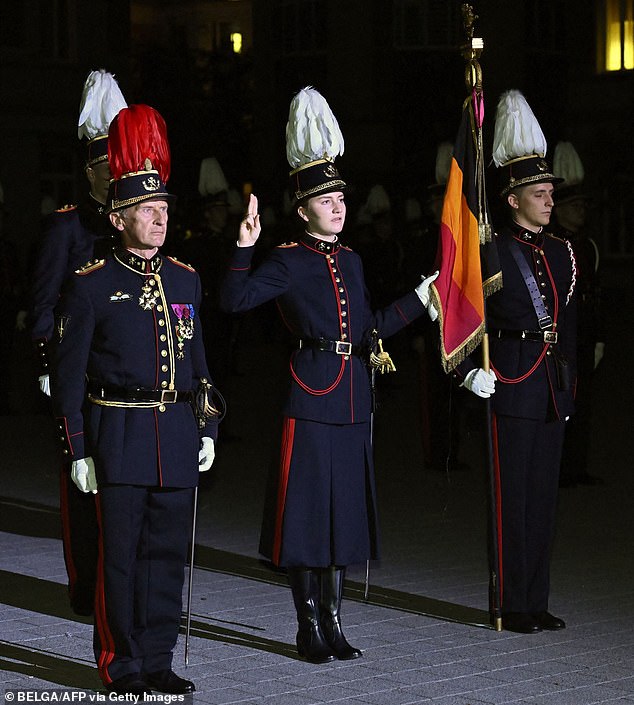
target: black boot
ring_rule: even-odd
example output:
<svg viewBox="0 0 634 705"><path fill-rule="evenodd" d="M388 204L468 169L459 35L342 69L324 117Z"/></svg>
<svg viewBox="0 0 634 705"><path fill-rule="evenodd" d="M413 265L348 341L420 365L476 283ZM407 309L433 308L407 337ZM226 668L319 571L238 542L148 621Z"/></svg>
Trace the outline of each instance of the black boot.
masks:
<svg viewBox="0 0 634 705"><path fill-rule="evenodd" d="M297 613L298 624L297 645L298 654L311 663L326 663L334 660L335 656L325 639L321 629L319 615L319 586L318 573L308 568L289 567L287 571L288 579Z"/></svg>
<svg viewBox="0 0 634 705"><path fill-rule="evenodd" d="M352 660L362 656L362 652L348 643L343 633L340 618L340 611L345 573L345 569L332 566L321 570L321 587L320 610L322 631L327 642L339 660Z"/></svg>

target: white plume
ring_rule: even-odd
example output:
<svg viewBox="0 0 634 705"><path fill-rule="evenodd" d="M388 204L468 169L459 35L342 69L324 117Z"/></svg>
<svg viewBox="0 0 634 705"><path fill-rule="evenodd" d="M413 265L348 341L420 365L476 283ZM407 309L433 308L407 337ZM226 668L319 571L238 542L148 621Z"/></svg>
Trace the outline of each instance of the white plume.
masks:
<svg viewBox="0 0 634 705"><path fill-rule="evenodd" d="M213 196L228 190L228 184L223 171L217 159L213 157L209 157L202 160L200 167L198 188L201 196Z"/></svg>
<svg viewBox="0 0 634 705"><path fill-rule="evenodd" d="M365 208L366 211L369 215L374 216L386 213L390 211L391 205L389 197L385 189L382 185L375 185L370 190L366 201Z"/></svg>
<svg viewBox="0 0 634 705"><path fill-rule="evenodd" d="M121 109L126 108L127 104L113 75L101 69L89 74L85 82L80 105L80 113L78 123L78 138L85 137L90 140L98 135L107 133L111 122Z"/></svg>
<svg viewBox="0 0 634 705"><path fill-rule="evenodd" d="M443 142L438 145L435 169L436 184L446 184L448 180L453 152L453 144L449 142Z"/></svg>
<svg viewBox="0 0 634 705"><path fill-rule="evenodd" d="M584 178L584 169L580 158L573 145L569 142L562 141L556 144L553 159L553 174L558 177L565 179L565 186L571 186L581 184Z"/></svg>
<svg viewBox="0 0 634 705"><path fill-rule="evenodd" d="M536 118L523 95L518 90L511 90L503 94L498 103L495 124L493 146L493 161L498 167L513 159L524 156L534 155L545 156L547 149L546 139Z"/></svg>
<svg viewBox="0 0 634 705"><path fill-rule="evenodd" d="M311 86L307 86L299 91L291 102L288 121L286 128L286 148L288 163L293 168L324 158L334 159L337 155L344 154L344 140L337 121L328 104L321 94Z"/></svg>

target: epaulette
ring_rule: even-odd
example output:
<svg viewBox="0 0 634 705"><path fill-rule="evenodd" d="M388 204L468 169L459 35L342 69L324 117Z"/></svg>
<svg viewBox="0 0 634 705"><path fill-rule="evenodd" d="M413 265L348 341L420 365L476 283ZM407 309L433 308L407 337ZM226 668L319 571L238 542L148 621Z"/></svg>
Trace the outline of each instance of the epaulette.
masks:
<svg viewBox="0 0 634 705"><path fill-rule="evenodd" d="M295 242L291 242L289 243L283 243L277 246L277 248L291 248L299 246L297 245L299 244Z"/></svg>
<svg viewBox="0 0 634 705"><path fill-rule="evenodd" d="M167 256L167 259L172 262L172 263L181 267L191 272L196 272L195 268L188 264L186 264L180 261L175 257L171 256Z"/></svg>
<svg viewBox="0 0 634 705"><path fill-rule="evenodd" d="M341 245L340 248L349 252L353 252L354 251L351 247L343 245Z"/></svg>
<svg viewBox="0 0 634 705"><path fill-rule="evenodd" d="M79 275L86 275L90 273L99 269L105 265L106 261L105 259L98 259L89 261L74 272Z"/></svg>
<svg viewBox="0 0 634 705"><path fill-rule="evenodd" d="M545 231L544 234L547 237L549 237L553 239L558 240L561 242L565 242L565 238L554 233Z"/></svg>
<svg viewBox="0 0 634 705"><path fill-rule="evenodd" d="M75 204L66 204L60 208L55 210L56 213L62 213L72 211L77 209L79 205Z"/></svg>

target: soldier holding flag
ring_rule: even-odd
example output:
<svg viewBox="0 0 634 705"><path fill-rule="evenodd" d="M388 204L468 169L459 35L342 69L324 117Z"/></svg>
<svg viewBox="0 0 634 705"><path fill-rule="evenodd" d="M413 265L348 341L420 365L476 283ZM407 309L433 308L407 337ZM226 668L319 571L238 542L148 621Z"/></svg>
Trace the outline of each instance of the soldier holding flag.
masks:
<svg viewBox="0 0 634 705"><path fill-rule="evenodd" d="M550 558L554 535L559 469L566 420L574 411L576 309L575 304L575 261L571 244L552 235L548 229L553 206L553 184L559 182L545 160L546 142L540 127L522 93L509 90L499 101L496 119L493 157L500 173L499 196L507 206L508 222L498 231L496 239L504 286L487 300L487 325L490 342L491 370L485 370L470 356L456 368L464 386L480 397L491 397L492 413L493 469L500 521L494 541L500 549L498 571L503 629L523 633L564 629L565 621L549 613Z"/></svg>

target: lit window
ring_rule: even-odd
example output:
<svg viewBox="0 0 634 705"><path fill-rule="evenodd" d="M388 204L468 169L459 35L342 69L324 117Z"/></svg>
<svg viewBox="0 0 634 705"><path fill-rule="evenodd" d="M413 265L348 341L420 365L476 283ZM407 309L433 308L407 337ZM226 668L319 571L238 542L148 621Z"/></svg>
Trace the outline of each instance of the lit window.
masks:
<svg viewBox="0 0 634 705"><path fill-rule="evenodd" d="M230 36L231 44L232 42L233 52L237 54L241 53L242 47L242 34L238 32L233 32Z"/></svg>
<svg viewBox="0 0 634 705"><path fill-rule="evenodd" d="M604 32L604 53L603 62L605 71L634 70L634 0L604 0L603 12Z"/></svg>

